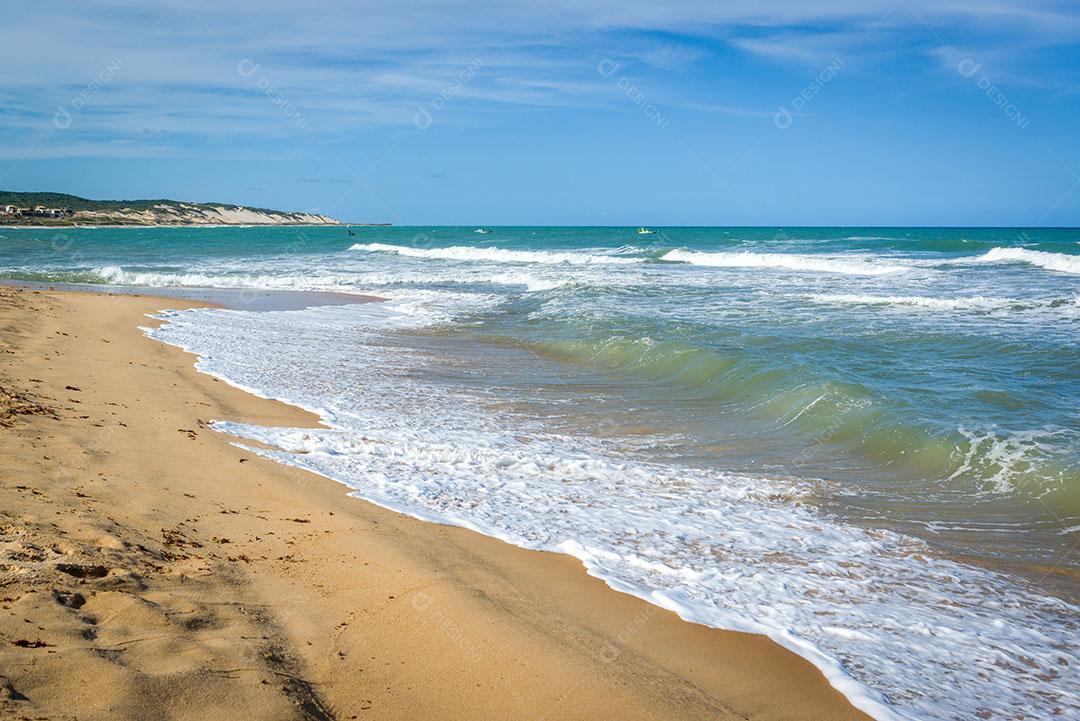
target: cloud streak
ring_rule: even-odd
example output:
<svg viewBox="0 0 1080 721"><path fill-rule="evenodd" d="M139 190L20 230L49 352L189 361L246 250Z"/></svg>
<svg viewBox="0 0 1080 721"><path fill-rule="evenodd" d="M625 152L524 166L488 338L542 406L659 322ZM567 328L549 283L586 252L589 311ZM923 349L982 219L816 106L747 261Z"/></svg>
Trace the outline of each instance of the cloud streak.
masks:
<svg viewBox="0 0 1080 721"><path fill-rule="evenodd" d="M797 79L834 57L878 59L916 54L941 59L963 44L976 26L984 39L1024 35L1027 51L1076 40L1080 32L1077 9L1064 2L865 0L688 2L529 0L522 2L475 1L465 13L458 2L419 0L404 14L398 4L380 0L358 3L321 1L308 6L273 0L248 9L202 0L151 2L113 0L93 3L22 4L7 13L17 27L7 33L0 59L21 70L3 79L5 137L10 144L44 143L54 150L128 152L131 143L161 152L197 137L246 143L245 139L294 137L303 129L329 140L372 127L410 128L418 108L440 94L469 63L480 57L483 66L457 92L437 121L451 128L482 124L488 112L549 112L562 108L619 108L619 90L594 72L598 59L613 58L668 107L738 118L764 118L773 110L756 96L713 98L701 81L733 52L755 61L794 66ZM50 125L56 112L116 58L124 68L72 118L70 135L58 138ZM258 64L258 78L237 71L242 62ZM1004 67L1001 77L1022 78L1021 72ZM1015 58L994 58L1004 66Z"/></svg>

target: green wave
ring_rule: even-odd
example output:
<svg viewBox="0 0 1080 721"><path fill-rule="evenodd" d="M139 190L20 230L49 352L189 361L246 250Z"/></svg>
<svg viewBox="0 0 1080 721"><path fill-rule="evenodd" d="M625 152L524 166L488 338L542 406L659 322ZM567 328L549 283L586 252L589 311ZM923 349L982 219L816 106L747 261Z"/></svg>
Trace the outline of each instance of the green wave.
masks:
<svg viewBox="0 0 1080 721"><path fill-rule="evenodd" d="M548 339L527 341L503 336L492 340L525 348L541 356L568 363L588 365L620 384L637 384L657 389L657 396L702 401L714 410L721 407L749 451L759 434L780 434L797 440L787 461L791 473L798 474L801 465L830 454L853 458L911 484L921 484L932 490L1056 496L1066 503L1080 491L1080 470L1055 450L1052 429L1020 434L937 427L921 419L917 411L891 401L861 384L822 378L805 365L770 360L759 353L735 349L726 352L679 339L665 340L613 334L603 339Z"/></svg>

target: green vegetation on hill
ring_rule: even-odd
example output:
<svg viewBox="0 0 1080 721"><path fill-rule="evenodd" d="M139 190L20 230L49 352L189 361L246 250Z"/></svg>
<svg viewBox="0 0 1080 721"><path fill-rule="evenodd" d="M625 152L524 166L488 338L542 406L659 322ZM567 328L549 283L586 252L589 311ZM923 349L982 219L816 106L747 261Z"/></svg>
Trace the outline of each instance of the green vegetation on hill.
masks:
<svg viewBox="0 0 1080 721"><path fill-rule="evenodd" d="M75 211L94 211L101 212L128 209L137 211L142 210L149 210L158 205L174 205L182 204L202 208L234 208L239 206L219 203L195 203L166 199L122 200L92 200L68 194L51 192L0 192L0 205L14 205L20 207L28 207L43 206L51 208L65 208ZM243 206L253 211L268 213L280 213L282 212L263 208Z"/></svg>

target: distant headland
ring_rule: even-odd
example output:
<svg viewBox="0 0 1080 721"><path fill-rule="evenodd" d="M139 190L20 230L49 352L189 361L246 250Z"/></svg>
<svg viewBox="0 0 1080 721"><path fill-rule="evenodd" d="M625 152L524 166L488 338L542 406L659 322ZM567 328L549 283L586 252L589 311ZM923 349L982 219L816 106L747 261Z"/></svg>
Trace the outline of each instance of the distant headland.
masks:
<svg viewBox="0 0 1080 721"><path fill-rule="evenodd" d="M290 212L217 203L192 203L166 199L140 200L91 200L68 194L49 192L0 192L0 225L71 226L188 226L239 225L343 225L339 220L320 214Z"/></svg>

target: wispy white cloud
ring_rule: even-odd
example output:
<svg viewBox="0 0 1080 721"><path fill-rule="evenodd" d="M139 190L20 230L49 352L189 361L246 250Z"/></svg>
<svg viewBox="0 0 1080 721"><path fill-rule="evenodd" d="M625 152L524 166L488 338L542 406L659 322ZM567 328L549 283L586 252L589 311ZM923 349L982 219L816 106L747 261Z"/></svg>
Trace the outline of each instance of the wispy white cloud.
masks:
<svg viewBox="0 0 1080 721"><path fill-rule="evenodd" d="M157 145L118 140L105 140L107 141L67 143L34 143L21 147L0 146L0 160L40 160L44 159L109 157L113 158L160 157L176 154L178 149L165 145Z"/></svg>
<svg viewBox="0 0 1080 721"><path fill-rule="evenodd" d="M325 1L302 7L288 0L268 0L250 8L206 0L109 0L96 2L18 3L8 10L0 63L20 69L0 81L5 136L17 144L45 140L55 152L86 153L92 148L128 152L145 147L162 153L194 136L230 139L292 137L303 131L331 137L377 126L411 127L417 107L454 88L441 122L460 123L489 111L533 112L550 108L612 107L621 91L594 71L599 57L620 58L669 108L755 119L769 114L748 97L715 104L678 80L716 61L717 49L730 48L770 63L819 66L833 58L927 52L945 64L974 28L998 38L1023 35L1025 44L1002 42L1014 52L993 58L1002 78L1021 80L1015 55L1080 37L1080 13L1074 4L1058 0L1013 1L999 0L847 0L703 1L589 0L476 0L467 7L448 0L417 0L405 11L391 0ZM70 129L54 128L54 114L94 84L102 70L119 60L123 66L74 114ZM478 59L483 63L465 82L457 81L462 70ZM72 143L70 138L96 135L101 143ZM248 74L238 69L245 60L259 69Z"/></svg>
<svg viewBox="0 0 1080 721"><path fill-rule="evenodd" d="M1020 48L997 45L974 44L962 47L947 45L932 49L931 55L939 61L943 73L957 81L965 81L972 72L994 83L1016 88L1021 88L1058 94L1075 94L1080 92L1080 80L1045 72L1017 70L1017 57L1034 53L1034 48Z"/></svg>
<svg viewBox="0 0 1080 721"><path fill-rule="evenodd" d="M784 32L760 37L736 37L731 39L731 44L744 51L772 60L812 66L818 66L840 55L850 54L852 48L858 41L858 35L836 32L807 34Z"/></svg>

